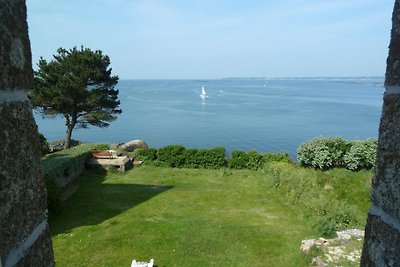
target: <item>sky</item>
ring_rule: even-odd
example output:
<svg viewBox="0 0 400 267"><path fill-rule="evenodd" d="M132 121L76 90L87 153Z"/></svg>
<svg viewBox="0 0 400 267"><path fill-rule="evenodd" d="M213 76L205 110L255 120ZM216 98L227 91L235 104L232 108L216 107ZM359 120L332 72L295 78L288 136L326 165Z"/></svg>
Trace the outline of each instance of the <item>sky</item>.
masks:
<svg viewBox="0 0 400 267"><path fill-rule="evenodd" d="M50 61L59 46L68 49L82 46L101 51L110 57L113 74L123 79L209 79L229 77L293 77L348 76L383 76L385 72L391 26L391 16L394 0L188 0L41 0L27 0L29 33L31 42L33 65L35 69L40 56Z"/></svg>

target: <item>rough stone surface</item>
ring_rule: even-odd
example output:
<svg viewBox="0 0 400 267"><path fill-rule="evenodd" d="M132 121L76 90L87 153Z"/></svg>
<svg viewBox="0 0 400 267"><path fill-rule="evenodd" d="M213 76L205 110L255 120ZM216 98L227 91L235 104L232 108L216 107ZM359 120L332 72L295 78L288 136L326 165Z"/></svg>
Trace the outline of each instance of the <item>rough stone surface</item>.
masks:
<svg viewBox="0 0 400 267"><path fill-rule="evenodd" d="M54 266L53 257L53 252L52 247L50 230L47 228L45 232L40 236L36 243L37 245L32 247L27 253L25 258L20 261L17 266L44 266L49 267Z"/></svg>
<svg viewBox="0 0 400 267"><path fill-rule="evenodd" d="M381 120L380 124L375 173L372 184L372 189L371 200L373 205L368 215L362 257L361 262L361 266L400 266L400 222L400 151L400 96L398 88L400 88L400 0L396 0L395 3L392 16L392 27L385 81L387 92L385 93Z"/></svg>
<svg viewBox="0 0 400 267"><path fill-rule="evenodd" d="M391 39L389 47L389 54L387 60L387 65L385 79L385 85L388 86L396 85L400 85L400 14L399 9L400 11L400 1L396 0L392 16L392 22Z"/></svg>
<svg viewBox="0 0 400 267"><path fill-rule="evenodd" d="M361 260L361 266L365 267L382 266L390 266L392 267L399 266L400 262L400 233L395 229L385 223L378 217L373 215L369 215L367 221L366 234L366 238L364 244L363 250L363 254Z"/></svg>
<svg viewBox="0 0 400 267"><path fill-rule="evenodd" d="M126 151L131 152L135 150L137 148L142 148L147 149L148 147L148 145L142 140L132 140L134 141L130 141L121 145L120 147Z"/></svg>
<svg viewBox="0 0 400 267"><path fill-rule="evenodd" d="M2 160L0 162L0 201L1 205L0 214L0 254L3 262L11 250L19 245L41 221L47 218L47 211L46 194L43 181L40 158L40 146L37 128L32 116L31 107L29 101L22 102L0 103L0 139L2 142L0 148L0 156ZM39 242L37 246L43 246ZM47 243L51 242L48 237ZM51 257L47 260L51 261Z"/></svg>
<svg viewBox="0 0 400 267"><path fill-rule="evenodd" d="M53 266L54 264L50 233L47 224L47 211L46 194L41 166L40 143L36 125L32 115L32 108L26 96L26 90L31 88L32 78L31 54L26 21L26 11L25 0L0 0L0 136L1 143L0 152L0 262L3 267L14 266Z"/></svg>
<svg viewBox="0 0 400 267"><path fill-rule="evenodd" d="M388 213L400 219L400 179L399 175L400 171L400 142L398 141L400 138L400 94L388 94L390 95L385 95L379 132L379 138L377 150L377 155L375 173L372 185L372 192L371 199L374 204L383 208Z"/></svg>
<svg viewBox="0 0 400 267"><path fill-rule="evenodd" d="M21 0L0 0L0 81L0 90L19 88L30 88L32 81L32 69L30 44L28 36L28 27L26 21L26 8L25 1Z"/></svg>

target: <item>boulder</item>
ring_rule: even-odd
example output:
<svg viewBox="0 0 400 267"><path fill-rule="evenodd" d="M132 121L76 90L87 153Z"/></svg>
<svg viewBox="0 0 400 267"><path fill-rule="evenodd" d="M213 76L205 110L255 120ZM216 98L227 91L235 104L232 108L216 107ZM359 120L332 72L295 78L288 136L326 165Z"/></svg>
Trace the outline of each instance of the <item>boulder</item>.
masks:
<svg viewBox="0 0 400 267"><path fill-rule="evenodd" d="M132 140L134 141L130 141L121 145L120 144L120 148L124 149L126 151L131 152L135 150L137 148L142 148L147 149L148 147L148 145L142 140Z"/></svg>

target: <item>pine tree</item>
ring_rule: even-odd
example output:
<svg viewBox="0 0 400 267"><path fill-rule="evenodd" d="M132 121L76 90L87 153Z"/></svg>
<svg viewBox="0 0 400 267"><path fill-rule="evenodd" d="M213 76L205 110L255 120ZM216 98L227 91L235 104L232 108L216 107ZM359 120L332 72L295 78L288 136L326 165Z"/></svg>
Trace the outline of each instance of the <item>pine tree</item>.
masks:
<svg viewBox="0 0 400 267"><path fill-rule="evenodd" d="M69 50L63 48L59 48L56 55L53 55L54 59L48 62L41 57L38 64L38 70L34 72L34 79L33 90L30 92L29 97L35 109L42 113L43 117L53 117L57 115L61 115L65 117L65 124L67 128L64 147L69 149L73 129L75 126L85 128L89 126L106 127L110 125L108 123L118 118L114 115L123 112L118 108L120 103L118 99L118 90L113 89L118 82L118 76L111 76L110 60L108 56L102 54L100 50L92 51L91 49L82 47L80 50L75 47Z"/></svg>

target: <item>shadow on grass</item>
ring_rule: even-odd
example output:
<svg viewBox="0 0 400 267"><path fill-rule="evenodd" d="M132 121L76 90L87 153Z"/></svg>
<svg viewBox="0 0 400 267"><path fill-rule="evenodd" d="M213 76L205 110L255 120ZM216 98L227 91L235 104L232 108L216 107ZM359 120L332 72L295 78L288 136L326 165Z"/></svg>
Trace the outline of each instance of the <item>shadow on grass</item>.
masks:
<svg viewBox="0 0 400 267"><path fill-rule="evenodd" d="M76 183L78 189L71 197L61 204L60 211L50 219L50 226L52 234L56 235L60 233L68 233L70 230L80 226L91 225L96 225L140 204L172 188L172 186L146 185L142 184L118 183L112 184L109 179L107 183L103 183L105 180L106 172L97 171L95 172L89 172Z"/></svg>

